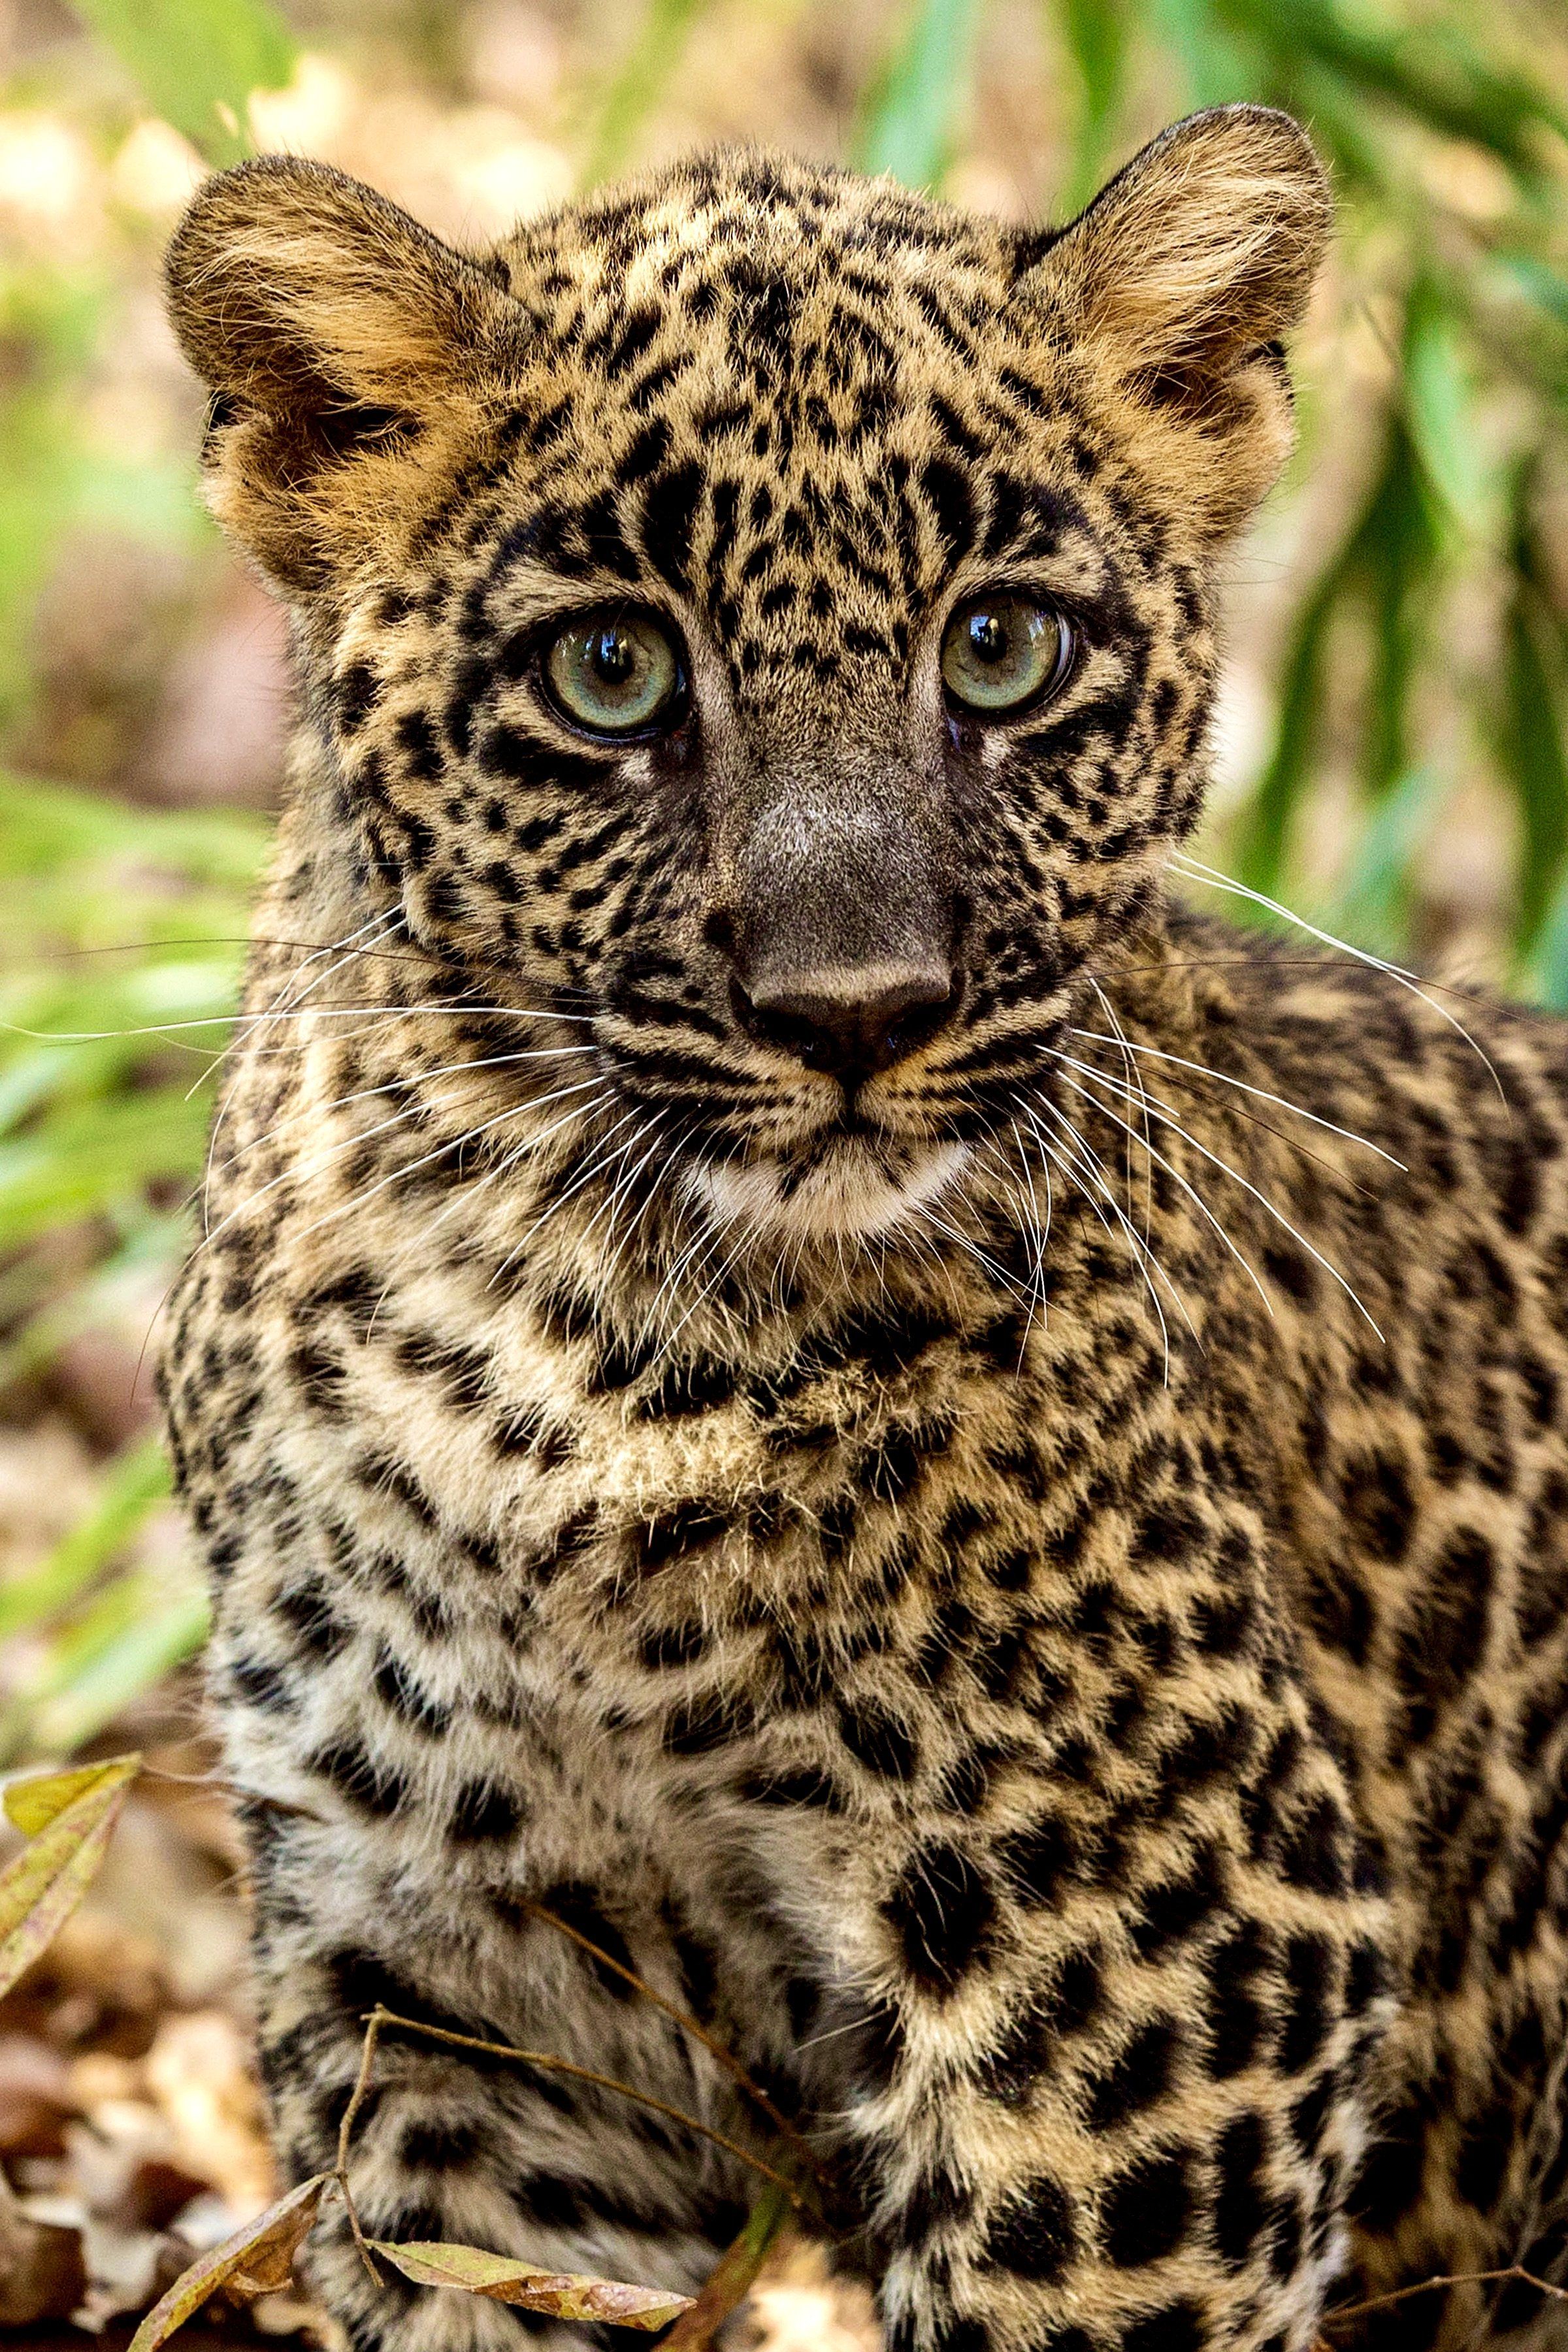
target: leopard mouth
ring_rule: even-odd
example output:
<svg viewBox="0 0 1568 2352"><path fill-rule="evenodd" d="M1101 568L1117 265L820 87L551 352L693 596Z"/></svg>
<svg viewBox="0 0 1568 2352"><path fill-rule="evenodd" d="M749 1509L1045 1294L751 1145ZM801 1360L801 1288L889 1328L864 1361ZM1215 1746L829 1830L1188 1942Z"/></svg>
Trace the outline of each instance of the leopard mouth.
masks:
<svg viewBox="0 0 1568 2352"><path fill-rule="evenodd" d="M694 1162L685 1177L689 1197L721 1227L799 1244L884 1241L901 1228L919 1224L931 1206L958 1181L972 1157L969 1145L957 1140L904 1140L847 1113L816 1139L808 1151L736 1161Z"/></svg>

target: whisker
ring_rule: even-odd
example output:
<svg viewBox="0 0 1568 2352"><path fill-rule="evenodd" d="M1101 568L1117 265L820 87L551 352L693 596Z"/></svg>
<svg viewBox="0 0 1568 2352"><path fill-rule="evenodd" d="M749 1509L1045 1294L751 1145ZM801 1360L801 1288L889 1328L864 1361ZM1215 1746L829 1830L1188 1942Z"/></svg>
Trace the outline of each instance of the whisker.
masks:
<svg viewBox="0 0 1568 2352"><path fill-rule="evenodd" d="M321 1119L355 1103L407 1091L410 1080L396 1079L378 1087L361 1089L321 1104L308 1104L260 1137L255 1138L216 1165L217 1170L228 1170L242 1159L305 1119ZM595 1053L596 1048L589 1045L559 1047L523 1049L516 1053L437 1066L416 1073L420 1081L546 1058L559 1058Z"/></svg>
<svg viewBox="0 0 1568 2352"><path fill-rule="evenodd" d="M1384 1335L1344 1275L1295 1227L1263 1192L1187 1129L1160 1097L1145 1097L1153 1115L1183 1136L1189 1145L1248 1193L1339 1285L1381 1341ZM1125 1096L1126 1090L1089 1065L1053 1050L1052 1057L1069 1067L1077 1068L1100 1087ZM1098 1107L1120 1124L1124 1124L1108 1106L1100 1103Z"/></svg>
<svg viewBox="0 0 1568 2352"><path fill-rule="evenodd" d="M1315 925L1266 894L1240 883L1182 852L1174 852L1169 861L1191 879L1258 904L1354 961L1397 981L1452 1028L1477 1055L1489 1074L1501 1101L1509 1101L1498 1073L1489 1055L1453 1013L1436 1003L1410 971L1355 947Z"/></svg>
<svg viewBox="0 0 1568 2352"><path fill-rule="evenodd" d="M1151 1267L1163 1279L1194 1340L1203 1346L1182 1293L1148 1243L1141 1236L1116 1198L1097 1155L1081 1132L1058 1107L1047 1101L1041 1105L1067 1132L1068 1155L1063 1173L1072 1174L1074 1157L1082 1157L1093 1186L1101 1191L1122 1232L1159 1322L1163 1351L1163 1385L1170 1386L1170 1338L1168 1325L1151 1276ZM1031 1108L1025 1106L1025 1113L1045 1154L1055 1156L1049 1140L1040 1130ZM1090 1191L1090 1206L1097 1206ZM1146 1137L1138 1140L1146 1147Z"/></svg>
<svg viewBox="0 0 1568 2352"><path fill-rule="evenodd" d="M359 1208L394 1184L407 1178L453 1151L462 1152L479 1137L504 1122L542 1106L533 1103L511 1108L479 1127L449 1139L405 1167L395 1170L361 1194L337 1205L298 1231L294 1238L300 1240L353 1209ZM594 1104L575 1107L527 1142L530 1149L537 1148L562 1126L583 1116L610 1097L607 1089ZM600 1083L595 1078L576 1087L559 1090L541 1101L559 1100L565 1094L583 1091Z"/></svg>
<svg viewBox="0 0 1568 2352"><path fill-rule="evenodd" d="M1262 1281L1208 1205L1187 1179L1147 1136L1138 1138L1141 1146L1180 1186L1246 1272L1271 1317L1275 1314L1274 1305ZM1065 1081L1100 1113L1126 1129L1126 1124L1109 1105L1104 1104L1070 1076ZM1040 1047L1041 1054L1051 1054L1053 1049ZM1062 1059L1058 1054L1052 1058Z"/></svg>
<svg viewBox="0 0 1568 2352"><path fill-rule="evenodd" d="M1222 1071L1120 1035L1116 1041L1126 1053L1143 1055L1173 1065L1245 1092L1294 1114L1375 1154L1401 1172L1409 1172L1406 1164L1370 1139L1332 1121L1291 1100ZM1101 1033L1073 1028L1068 1034L1111 1044Z"/></svg>

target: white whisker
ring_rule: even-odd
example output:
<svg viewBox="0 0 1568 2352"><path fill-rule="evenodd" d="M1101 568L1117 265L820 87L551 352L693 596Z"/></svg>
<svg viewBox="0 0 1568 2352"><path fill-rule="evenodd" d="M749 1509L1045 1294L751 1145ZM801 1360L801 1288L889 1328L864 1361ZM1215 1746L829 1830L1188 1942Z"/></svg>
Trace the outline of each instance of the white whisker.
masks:
<svg viewBox="0 0 1568 2352"><path fill-rule="evenodd" d="M1411 971L1367 950L1361 950L1318 927L1268 895L1238 882L1184 853L1175 852L1169 861L1191 879L1255 903L1294 925L1321 942L1391 978L1408 990L1458 1034L1484 1064L1504 1105L1509 1100L1491 1058L1458 1019L1430 996Z"/></svg>
<svg viewBox="0 0 1568 2352"><path fill-rule="evenodd" d="M1294 1225L1258 1187L1192 1134L1159 1097L1145 1097L1152 1114L1183 1136L1188 1144L1244 1190L1328 1273L1362 1315L1381 1341L1384 1335L1346 1277ZM1103 1088L1126 1096L1126 1090L1090 1065L1053 1051L1053 1058L1084 1074ZM1125 1125L1106 1104L1097 1104L1103 1113Z"/></svg>
<svg viewBox="0 0 1568 2352"><path fill-rule="evenodd" d="M1330 1132L1368 1150L1402 1172L1409 1172L1405 1164L1374 1141L1280 1096L1212 1067L1121 1036L1114 1041L1105 1038L1101 1033L1074 1028L1068 1034L1083 1038L1119 1044L1125 1053L1139 1054L1168 1063L1240 1090L1292 1113Z"/></svg>

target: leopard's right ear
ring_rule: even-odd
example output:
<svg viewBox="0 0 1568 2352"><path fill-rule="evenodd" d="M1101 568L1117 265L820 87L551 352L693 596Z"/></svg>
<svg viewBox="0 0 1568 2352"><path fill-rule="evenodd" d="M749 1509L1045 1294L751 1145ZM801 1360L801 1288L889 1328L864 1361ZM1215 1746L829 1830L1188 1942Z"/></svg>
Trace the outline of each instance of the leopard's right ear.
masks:
<svg viewBox="0 0 1568 2352"><path fill-rule="evenodd" d="M317 591L384 541L388 526L418 500L410 470L455 455L476 426L526 328L527 315L484 265L448 247L390 202L327 165L275 156L241 165L209 181L194 198L167 253L166 278L172 319L185 355L211 390L206 459L209 501L216 517L286 592Z"/></svg>

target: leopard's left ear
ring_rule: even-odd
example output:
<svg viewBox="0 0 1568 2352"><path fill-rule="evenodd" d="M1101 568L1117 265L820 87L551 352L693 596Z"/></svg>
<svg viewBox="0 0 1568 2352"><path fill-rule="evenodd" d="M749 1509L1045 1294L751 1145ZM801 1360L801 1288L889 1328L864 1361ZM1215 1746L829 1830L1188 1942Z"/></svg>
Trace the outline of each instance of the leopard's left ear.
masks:
<svg viewBox="0 0 1568 2352"><path fill-rule="evenodd" d="M428 474L458 460L490 383L503 376L528 321L493 268L447 246L385 198L322 163L276 155L218 174L197 193L172 243L165 266L170 312L183 349L212 394L205 457L208 501L219 520L287 593L314 593L378 551L387 523L414 506L420 467Z"/></svg>
<svg viewBox="0 0 1568 2352"><path fill-rule="evenodd" d="M1333 212L1327 175L1306 133L1289 115L1260 106L1233 104L1179 121L1139 153L1070 226L1026 263L1016 299L1046 304L1134 428L1147 421L1141 455L1160 472L1184 476L1195 521L1216 536L1233 529L1275 478L1291 445L1291 407L1279 342L1303 314L1329 237Z"/></svg>

